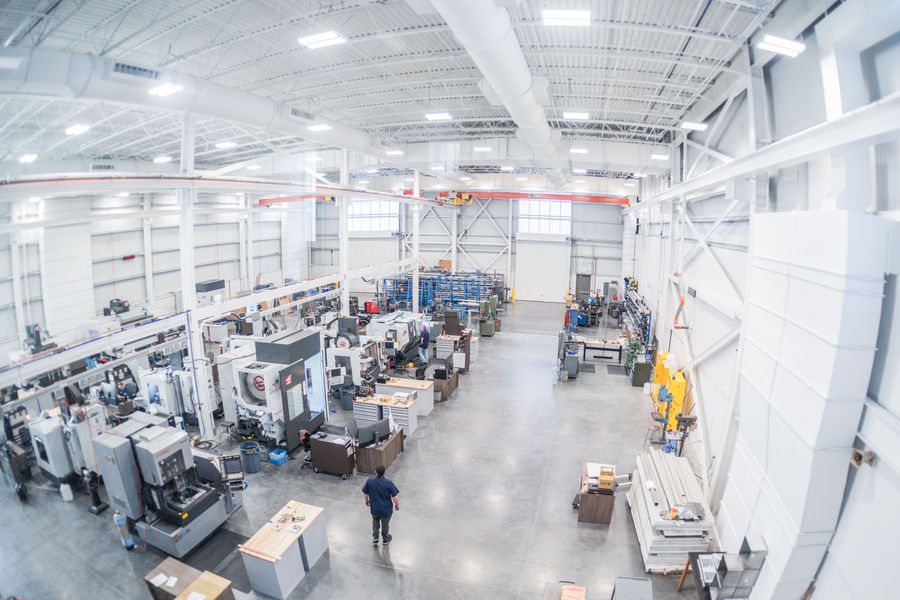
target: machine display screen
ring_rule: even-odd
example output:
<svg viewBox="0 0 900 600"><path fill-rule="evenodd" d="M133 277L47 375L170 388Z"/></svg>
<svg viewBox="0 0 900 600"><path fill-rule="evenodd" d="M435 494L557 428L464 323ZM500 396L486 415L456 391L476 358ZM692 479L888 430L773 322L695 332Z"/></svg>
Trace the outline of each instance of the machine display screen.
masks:
<svg viewBox="0 0 900 600"><path fill-rule="evenodd" d="M240 456L227 456L223 458L224 477L235 474L242 474L242 466Z"/></svg>

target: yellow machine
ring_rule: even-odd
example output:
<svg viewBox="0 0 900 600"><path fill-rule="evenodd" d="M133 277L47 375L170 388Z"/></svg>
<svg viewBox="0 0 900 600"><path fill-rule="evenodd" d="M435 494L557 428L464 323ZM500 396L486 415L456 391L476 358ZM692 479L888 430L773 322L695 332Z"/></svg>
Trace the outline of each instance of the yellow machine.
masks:
<svg viewBox="0 0 900 600"><path fill-rule="evenodd" d="M651 395L653 399L654 405L658 407L659 402L658 395L660 388L665 386L669 379L669 372L666 364L669 354L668 352L658 352L656 359L656 363L654 369L651 390Z"/></svg>
<svg viewBox="0 0 900 600"><path fill-rule="evenodd" d="M657 411L667 417L666 430L673 431L677 430L678 421L677 417L683 413L686 390L686 380L682 371L678 371L673 375L669 376L668 380L665 385L659 388L658 395Z"/></svg>

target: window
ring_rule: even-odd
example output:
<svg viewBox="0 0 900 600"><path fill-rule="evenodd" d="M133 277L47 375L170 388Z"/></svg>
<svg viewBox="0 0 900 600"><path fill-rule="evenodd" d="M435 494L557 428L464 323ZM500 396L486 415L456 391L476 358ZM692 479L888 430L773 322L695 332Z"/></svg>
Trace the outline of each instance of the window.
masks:
<svg viewBox="0 0 900 600"><path fill-rule="evenodd" d="M348 209L348 231L399 231L399 202L393 201L358 199L352 199Z"/></svg>
<svg viewBox="0 0 900 600"><path fill-rule="evenodd" d="M519 200L519 218L518 231L522 233L532 233L566 235L571 234L571 203L566 201L538 200Z"/></svg>

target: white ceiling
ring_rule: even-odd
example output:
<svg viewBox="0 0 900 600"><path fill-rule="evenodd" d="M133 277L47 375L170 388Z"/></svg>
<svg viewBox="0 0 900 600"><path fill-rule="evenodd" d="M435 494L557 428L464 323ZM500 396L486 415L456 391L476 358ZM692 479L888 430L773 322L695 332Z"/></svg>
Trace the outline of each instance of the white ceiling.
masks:
<svg viewBox="0 0 900 600"><path fill-rule="evenodd" d="M479 88L480 72L442 20L423 0L171 0L8 0L0 5L0 39L7 46L36 47L94 54L188 74L276 100L349 127L361 129L387 144L512 137L516 128L503 107L490 105ZM524 0L505 2L533 76L547 83L547 113L552 127L570 139L665 143L688 111L722 72L737 68L728 62L779 2L775 0ZM180 115L93 101L63 101L0 94L0 160L31 151L51 160L91 159L148 160L165 153L178 159ZM197 121L197 166L220 166L285 149L307 150L317 146L300 138L212 119ZM588 28L544 27L541 22L542 8L590 8L594 25ZM297 43L297 37L334 29L349 40L344 44L310 51ZM448 122L428 122L423 115L428 110L449 110L455 118ZM81 136L66 136L63 129L76 122L91 124L91 130ZM590 121L565 121L564 110L589 111ZM225 139L239 144L224 151L214 146Z"/></svg>

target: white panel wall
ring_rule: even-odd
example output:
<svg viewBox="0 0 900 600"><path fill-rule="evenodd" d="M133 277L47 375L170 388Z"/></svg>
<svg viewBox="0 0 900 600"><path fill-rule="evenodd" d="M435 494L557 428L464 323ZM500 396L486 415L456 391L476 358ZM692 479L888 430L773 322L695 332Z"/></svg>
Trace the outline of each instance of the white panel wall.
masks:
<svg viewBox="0 0 900 600"><path fill-rule="evenodd" d="M59 227L49 227L42 230L41 241L41 282L46 324L49 333L59 338L78 339L84 336L86 322L94 316L93 278L91 256L91 229L89 224L78 224ZM62 219L81 216L90 210L90 198L70 198L72 199L44 201L44 214L49 219Z"/></svg>
<svg viewBox="0 0 900 600"><path fill-rule="evenodd" d="M606 281L619 281L622 270L623 242L622 210L620 206L585 203L574 203L572 207L572 236L575 242L572 248L569 289L574 291L576 274L592 275L592 289L602 289L602 283Z"/></svg>
<svg viewBox="0 0 900 600"><path fill-rule="evenodd" d="M565 236L553 235L518 233L516 243L516 299L528 301L563 302L565 293L569 290L570 275L566 266L570 263L571 250L570 243Z"/></svg>

